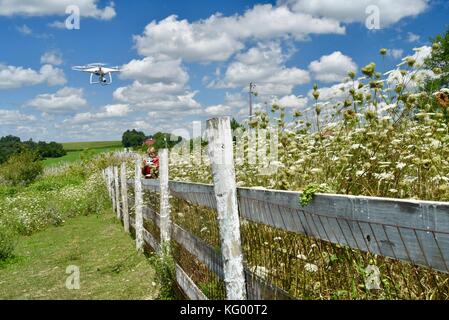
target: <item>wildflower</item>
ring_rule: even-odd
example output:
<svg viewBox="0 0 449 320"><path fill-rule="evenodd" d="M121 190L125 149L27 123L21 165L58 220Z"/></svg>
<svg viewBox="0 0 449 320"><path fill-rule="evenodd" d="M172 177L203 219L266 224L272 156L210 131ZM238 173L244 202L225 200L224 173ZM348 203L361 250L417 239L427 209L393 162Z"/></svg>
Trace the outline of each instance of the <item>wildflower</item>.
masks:
<svg viewBox="0 0 449 320"><path fill-rule="evenodd" d="M410 56L408 57L406 57L405 60L407 63L409 67L413 67L414 66L416 62L415 58L414 58Z"/></svg>
<svg viewBox="0 0 449 320"><path fill-rule="evenodd" d="M436 75L438 75L442 74L442 69L438 67L437 67L432 70Z"/></svg>
<svg viewBox="0 0 449 320"><path fill-rule="evenodd" d="M299 111L295 110L293 116L297 118L302 116L302 113Z"/></svg>
<svg viewBox="0 0 449 320"><path fill-rule="evenodd" d="M369 77L372 77L374 73L376 65L375 63L371 63L365 66L365 67L361 69L362 73Z"/></svg>
<svg viewBox="0 0 449 320"><path fill-rule="evenodd" d="M392 180L394 179L394 175L391 173L386 173L376 174L375 172L374 176L381 181L384 180Z"/></svg>
<svg viewBox="0 0 449 320"><path fill-rule="evenodd" d="M432 48L433 50L437 50L441 48L441 43L439 42L435 42L434 44L433 42Z"/></svg>
<svg viewBox="0 0 449 320"><path fill-rule="evenodd" d="M303 261L307 260L307 257L303 254L298 254L296 257L301 260L305 260Z"/></svg>
<svg viewBox="0 0 449 320"><path fill-rule="evenodd" d="M257 275L259 277L265 279L268 275L269 274L268 269L262 266L257 266L253 267L253 273Z"/></svg>
<svg viewBox="0 0 449 320"><path fill-rule="evenodd" d="M445 90L443 89L441 90L435 94L436 102L437 100L438 105L444 109L448 108L449 106L449 93Z"/></svg>
<svg viewBox="0 0 449 320"><path fill-rule="evenodd" d="M400 170L401 170L406 167L406 164L401 162L397 163L396 168Z"/></svg>
<svg viewBox="0 0 449 320"><path fill-rule="evenodd" d="M346 121L348 121L354 119L356 117L356 113L353 110L349 109L344 112L344 117Z"/></svg>
<svg viewBox="0 0 449 320"><path fill-rule="evenodd" d="M425 169L429 169L431 165L431 160L429 159L424 159L422 162L422 164L424 168Z"/></svg>
<svg viewBox="0 0 449 320"><path fill-rule="evenodd" d="M306 263L304 267L306 271L313 273L317 272L318 270L318 266L314 264L310 263Z"/></svg>
<svg viewBox="0 0 449 320"><path fill-rule="evenodd" d="M384 85L383 82L379 81L372 81L369 83L370 87L370 88L375 89L382 89Z"/></svg>
<svg viewBox="0 0 449 320"><path fill-rule="evenodd" d="M387 49L386 48L382 48L381 50L380 48L380 53L383 57L384 56L387 54Z"/></svg>

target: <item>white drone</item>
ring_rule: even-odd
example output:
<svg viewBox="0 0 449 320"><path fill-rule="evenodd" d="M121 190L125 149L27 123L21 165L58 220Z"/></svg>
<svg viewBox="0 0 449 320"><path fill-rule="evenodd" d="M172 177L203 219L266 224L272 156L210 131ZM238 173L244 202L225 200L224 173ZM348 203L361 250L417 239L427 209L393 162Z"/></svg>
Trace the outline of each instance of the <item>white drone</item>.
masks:
<svg viewBox="0 0 449 320"><path fill-rule="evenodd" d="M95 63L82 66L75 66L71 68L75 71L86 72L90 73L90 84L110 85L112 82L112 73L123 71L118 67L106 67L106 64L102 63ZM98 81L94 81L94 76L98 76Z"/></svg>

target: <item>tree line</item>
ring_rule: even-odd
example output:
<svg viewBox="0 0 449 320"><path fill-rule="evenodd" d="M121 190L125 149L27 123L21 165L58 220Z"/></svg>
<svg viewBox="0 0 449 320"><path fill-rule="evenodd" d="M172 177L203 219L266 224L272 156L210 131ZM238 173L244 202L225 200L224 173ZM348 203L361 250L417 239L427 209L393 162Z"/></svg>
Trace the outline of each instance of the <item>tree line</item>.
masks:
<svg viewBox="0 0 449 320"><path fill-rule="evenodd" d="M122 134L122 143L123 147L128 148L141 148L145 149L149 147L145 143L146 139L150 139L154 140L154 144L152 145L156 150L164 148L172 148L179 143L183 142L184 139L182 137L167 133L158 132L153 135L146 135L144 132L135 130L128 130ZM231 122L231 129L235 131L238 127L244 129L244 127L233 118ZM193 140L191 138L190 143L192 149Z"/></svg>
<svg viewBox="0 0 449 320"><path fill-rule="evenodd" d="M154 144L151 146L156 149L167 148L171 148L182 141L183 139L182 137L169 134L169 133L158 132L153 135L146 135L144 132L133 129L134 130L128 130L123 133L122 139L122 143L125 148L144 148L148 147L144 144L147 139L151 139L154 140Z"/></svg>
<svg viewBox="0 0 449 320"><path fill-rule="evenodd" d="M49 158L56 158L64 156L67 154L62 144L54 142L47 143L42 141L36 142L31 139L27 141L23 141L18 137L10 135L0 138L0 164L6 162L11 156L19 154L28 152L34 154L37 161L38 160Z"/></svg>

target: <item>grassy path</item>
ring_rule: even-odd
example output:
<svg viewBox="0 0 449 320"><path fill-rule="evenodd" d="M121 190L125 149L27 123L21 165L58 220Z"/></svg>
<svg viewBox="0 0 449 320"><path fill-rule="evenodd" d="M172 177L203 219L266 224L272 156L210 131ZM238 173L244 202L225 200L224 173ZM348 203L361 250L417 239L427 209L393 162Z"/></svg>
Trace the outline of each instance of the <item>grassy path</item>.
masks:
<svg viewBox="0 0 449 320"><path fill-rule="evenodd" d="M154 299L157 295L157 289L154 280L154 271L144 255L136 253L134 243L130 237L124 233L121 225L110 215L72 218L61 227L53 227L29 237L21 237L16 252L16 257L0 266L0 299ZM65 270L70 264L80 267L80 290L68 290L65 285L68 275Z"/></svg>

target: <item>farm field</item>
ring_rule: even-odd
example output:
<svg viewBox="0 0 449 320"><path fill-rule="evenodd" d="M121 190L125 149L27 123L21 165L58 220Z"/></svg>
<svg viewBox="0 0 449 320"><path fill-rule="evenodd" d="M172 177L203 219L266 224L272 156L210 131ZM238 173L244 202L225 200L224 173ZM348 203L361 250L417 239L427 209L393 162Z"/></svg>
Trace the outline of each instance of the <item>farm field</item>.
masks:
<svg viewBox="0 0 449 320"><path fill-rule="evenodd" d="M63 226L50 228L44 231L28 236L20 237L14 257L0 264L0 299L141 299L146 300L155 298L157 294L157 289L153 282L154 272L147 259L143 255L136 253L134 243L130 237L123 233L122 227L111 214L76 217L69 220ZM67 276L66 268L71 265L80 266L80 290L68 290L65 285Z"/></svg>
<svg viewBox="0 0 449 320"><path fill-rule="evenodd" d="M94 149L115 148L119 148L123 147L121 141L98 141L96 142L74 142L62 143L63 146L66 151L81 151L87 149Z"/></svg>
<svg viewBox="0 0 449 320"><path fill-rule="evenodd" d="M59 158L50 158L43 160L43 163L44 167L56 166L61 164L64 163L69 163L81 160L81 155L83 151L81 150L74 151L70 151L66 150L68 151L66 156ZM94 154L99 154L117 150L121 148L122 147L117 146L115 147L99 147L90 149L93 155Z"/></svg>

